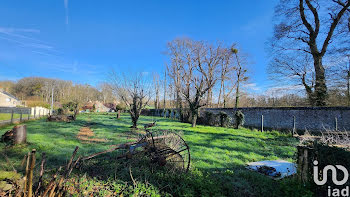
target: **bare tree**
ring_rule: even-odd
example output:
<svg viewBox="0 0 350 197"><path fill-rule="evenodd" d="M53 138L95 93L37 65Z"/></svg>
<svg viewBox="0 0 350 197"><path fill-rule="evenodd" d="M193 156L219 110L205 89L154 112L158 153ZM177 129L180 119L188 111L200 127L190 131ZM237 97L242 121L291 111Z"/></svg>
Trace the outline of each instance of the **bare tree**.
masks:
<svg viewBox="0 0 350 197"><path fill-rule="evenodd" d="M182 54L183 50L182 49L184 46L185 42L183 42L179 40L179 41L168 42L168 54L171 58L171 64L166 66L168 75L172 81L174 85L175 97L176 103L175 105L181 115L180 117L181 121L185 121L183 119L183 107L181 89L180 90L181 84L181 80L182 80L180 72L182 68L184 63Z"/></svg>
<svg viewBox="0 0 350 197"><path fill-rule="evenodd" d="M236 84L235 82L236 89L235 104L235 108L237 108L239 103L240 93L240 87L241 83L242 83L248 80L248 77L246 76L247 70L241 63L241 61L238 55L238 49L232 48L231 47L231 51L235 56L235 58L237 62L237 66L234 69L236 77Z"/></svg>
<svg viewBox="0 0 350 197"><path fill-rule="evenodd" d="M221 99L222 95L225 95L225 82L227 79L227 72L228 74L227 64L225 64L224 61L221 65L220 80L220 86L217 105L219 108L221 105ZM225 96L223 96L224 100L223 98L223 105L224 109L226 107L226 103Z"/></svg>
<svg viewBox="0 0 350 197"><path fill-rule="evenodd" d="M164 77L163 81L164 79L164 84L163 88L164 92L163 105L164 111L166 107L166 95L167 89L166 91L167 87L167 82L166 77L167 79L167 74L165 70L164 72Z"/></svg>
<svg viewBox="0 0 350 197"><path fill-rule="evenodd" d="M216 45L208 44L203 42L197 46L205 48L202 50L204 51L198 50L196 51L200 54L197 54L197 58L201 60L199 61L198 62L198 66L201 72L204 76L204 78L208 86L208 87L212 84L214 85L208 89L207 95L207 99L206 103L208 107L212 107L213 93L213 86L215 85L215 81L216 81L220 72L220 70L219 66L223 59L223 55L224 51L220 43Z"/></svg>
<svg viewBox="0 0 350 197"><path fill-rule="evenodd" d="M349 17L350 13L349 9L350 5L350 1L338 0L281 0L275 11L277 23L275 27L273 39L271 43L272 49L273 62L286 56L295 57L301 53L294 53L299 52L308 54L312 57L313 63L313 68L315 76L315 85L306 91L312 94L308 99L312 99L316 106L322 106L326 105L327 92L326 77L325 69L323 64L326 53L333 53L342 52L350 50L350 41L347 21ZM294 69L296 67L290 67Z"/></svg>
<svg viewBox="0 0 350 197"><path fill-rule="evenodd" d="M171 69L172 71L171 76L175 79L180 78L175 84L176 88L181 94L184 99L187 103L190 111L192 127L195 127L198 116L199 108L208 104L202 100L207 92L213 88L217 80L217 75L209 75L208 71L213 65L218 63L222 57L221 55L213 55L212 51L220 51L219 47L215 48L215 46L199 41L195 41L188 39L177 39L169 43L168 46L169 53L171 60ZM210 70L213 73L217 71ZM176 73L181 73L180 75L176 75ZM170 47L175 46L177 47Z"/></svg>
<svg viewBox="0 0 350 197"><path fill-rule="evenodd" d="M159 77L158 73L154 73L153 76L153 83L154 87L155 95L154 105L155 109L159 109L160 105L160 84Z"/></svg>
<svg viewBox="0 0 350 197"><path fill-rule="evenodd" d="M232 45L231 48L225 48L223 53L223 57L220 70L220 85L218 101L218 105L219 107L222 99L222 107L226 108L229 100L231 101L230 96L238 83L236 81L243 82L247 79L243 79L243 74L245 78L245 76L246 68L244 71L240 61L237 54L237 56L233 55L234 47L236 45ZM236 65L238 61L240 66ZM238 91L239 89L241 87L238 87Z"/></svg>
<svg viewBox="0 0 350 197"><path fill-rule="evenodd" d="M286 85L284 82L288 83L296 86L301 85L304 87L310 106L315 104L315 100L313 91L312 91L315 85L315 73L313 69L311 56L307 55L308 54L299 53L299 56L293 57L286 56L283 58L275 58L270 64L268 68L268 72L271 79L276 81L281 85Z"/></svg>
<svg viewBox="0 0 350 197"><path fill-rule="evenodd" d="M113 94L112 89L110 86L110 84L106 83L100 83L98 86L101 93L103 103L112 102L116 99L115 98Z"/></svg>
<svg viewBox="0 0 350 197"><path fill-rule="evenodd" d="M137 123L139 118L142 111L148 104L151 98L151 91L150 84L142 73L123 75L121 76L114 73L111 77L111 83L110 85L113 89L113 91L117 97L119 97L121 101L125 104L130 115L132 120L132 128L137 128Z"/></svg>

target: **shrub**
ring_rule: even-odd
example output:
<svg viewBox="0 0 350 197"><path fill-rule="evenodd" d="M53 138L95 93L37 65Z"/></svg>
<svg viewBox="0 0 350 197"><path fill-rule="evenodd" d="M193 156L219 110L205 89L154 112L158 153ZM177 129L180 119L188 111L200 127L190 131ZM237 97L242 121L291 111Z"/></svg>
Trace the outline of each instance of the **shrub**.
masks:
<svg viewBox="0 0 350 197"><path fill-rule="evenodd" d="M57 111L57 115L63 115L64 114L64 110L62 108L58 108Z"/></svg>
<svg viewBox="0 0 350 197"><path fill-rule="evenodd" d="M166 117L169 118L171 118L172 109L167 109Z"/></svg>
<svg viewBox="0 0 350 197"><path fill-rule="evenodd" d="M237 110L235 113L235 128L238 129L239 127L244 125L245 119L243 112L241 110Z"/></svg>
<svg viewBox="0 0 350 197"><path fill-rule="evenodd" d="M117 104L116 107L116 111L121 110L122 110L122 111L126 109L125 105L119 104Z"/></svg>
<svg viewBox="0 0 350 197"><path fill-rule="evenodd" d="M66 103L62 105L62 108L66 110L70 110L68 111L73 112L78 108L78 103L76 102L71 102L73 101Z"/></svg>
<svg viewBox="0 0 350 197"><path fill-rule="evenodd" d="M220 126L223 127L227 127L229 123L229 115L228 117L227 113L221 111L219 114L220 120Z"/></svg>
<svg viewBox="0 0 350 197"><path fill-rule="evenodd" d="M203 120L203 124L211 126L216 126L220 125L219 115L214 114L214 113L209 111L205 111L204 114Z"/></svg>

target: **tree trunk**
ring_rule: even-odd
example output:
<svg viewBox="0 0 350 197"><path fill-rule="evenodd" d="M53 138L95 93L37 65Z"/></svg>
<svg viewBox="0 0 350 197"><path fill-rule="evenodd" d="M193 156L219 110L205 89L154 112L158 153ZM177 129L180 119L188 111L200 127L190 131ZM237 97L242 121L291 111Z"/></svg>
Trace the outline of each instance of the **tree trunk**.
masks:
<svg viewBox="0 0 350 197"><path fill-rule="evenodd" d="M167 108L166 107L166 70L164 73L164 96L163 105L163 109Z"/></svg>
<svg viewBox="0 0 350 197"><path fill-rule="evenodd" d="M197 116L199 115L195 114L192 114L192 127L196 127Z"/></svg>
<svg viewBox="0 0 350 197"><path fill-rule="evenodd" d="M324 68L322 64L322 56L320 55L314 55L313 57L314 61L315 77L316 81L315 86L315 93L314 91L315 97L315 105L318 106L324 106L326 105L327 93L327 89L325 77L325 72Z"/></svg>
<svg viewBox="0 0 350 197"><path fill-rule="evenodd" d="M132 128L137 128L137 120L139 120L135 117L132 117L132 124L133 122Z"/></svg>
<svg viewBox="0 0 350 197"><path fill-rule="evenodd" d="M6 142L10 142L14 144L21 144L26 143L26 136L27 134L26 125L18 125L14 127L13 128L13 129L6 132L2 137L2 141Z"/></svg>
<svg viewBox="0 0 350 197"><path fill-rule="evenodd" d="M121 118L120 117L120 110L118 110L117 113L117 119Z"/></svg>
<svg viewBox="0 0 350 197"><path fill-rule="evenodd" d="M306 91L307 97L308 100L311 106L314 106L315 104L314 98L314 94L311 87L307 84L305 79L305 75L303 75L301 81L302 79L302 83Z"/></svg>
<svg viewBox="0 0 350 197"><path fill-rule="evenodd" d="M198 115L198 109L193 109L192 107L191 112L191 117L192 127L196 127L196 123Z"/></svg>
<svg viewBox="0 0 350 197"><path fill-rule="evenodd" d="M236 93L235 108L238 108L239 100L239 78L237 82Z"/></svg>
<svg viewBox="0 0 350 197"><path fill-rule="evenodd" d="M207 94L207 107L211 108L212 104L212 88L209 88Z"/></svg>
<svg viewBox="0 0 350 197"><path fill-rule="evenodd" d="M223 85L223 80L221 80L220 89L218 98L217 107L219 108L220 107L220 103L222 91Z"/></svg>

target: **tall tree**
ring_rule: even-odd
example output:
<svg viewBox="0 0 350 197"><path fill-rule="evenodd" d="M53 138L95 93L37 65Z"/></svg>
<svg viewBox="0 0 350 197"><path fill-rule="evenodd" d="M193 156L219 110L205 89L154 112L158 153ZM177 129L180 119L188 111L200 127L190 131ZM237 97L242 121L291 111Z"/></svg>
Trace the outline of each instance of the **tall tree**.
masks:
<svg viewBox="0 0 350 197"><path fill-rule="evenodd" d="M178 109L181 116L180 117L181 121L184 121L183 112L183 107L181 91L180 89L181 85L181 74L180 72L183 66L184 61L183 60L182 53L182 49L184 46L185 42L179 40L177 41L169 42L167 48L168 46L168 54L171 58L171 64L166 66L167 68L167 72L170 79L174 85L175 97L176 103L175 105L177 109Z"/></svg>
<svg viewBox="0 0 350 197"><path fill-rule="evenodd" d="M160 103L160 94L159 96L160 92L160 86L159 75L156 73L154 73L153 76L153 83L154 87L155 95L154 105L155 109L159 109Z"/></svg>
<svg viewBox="0 0 350 197"><path fill-rule="evenodd" d="M165 111L166 105L166 99L167 85L167 79L166 81L167 76L166 69L164 72L164 86L163 87L164 93L163 98L164 96L163 101L163 108Z"/></svg>
<svg viewBox="0 0 350 197"><path fill-rule="evenodd" d="M207 105L207 103L202 101L206 93L213 88L217 80L217 75L211 75L207 72L213 73L217 71L209 71L213 65L217 62L222 62L219 60L223 57L220 55L211 55L212 51L220 50L219 48L201 41L195 41L188 39L176 39L167 45L170 46L179 46L177 47L168 47L170 57L173 70L179 69L178 72L181 73L179 83L176 83L176 89L179 91L189 107L192 125L195 128L200 106L201 107ZM177 58L181 58L181 60L173 61ZM176 64L180 62L180 64Z"/></svg>
<svg viewBox="0 0 350 197"><path fill-rule="evenodd" d="M203 74L207 84L209 85L214 83L215 86L215 80L217 80L220 69L219 66L222 63L224 50L222 48L220 43L216 45L210 44L204 42L199 45L200 46L204 48L203 53L201 50L197 50L197 52L202 54L197 54L198 58L202 60L198 62L198 66L201 71ZM212 107L213 93L213 86L208 89L207 95L207 99L206 103L208 107Z"/></svg>
<svg viewBox="0 0 350 197"><path fill-rule="evenodd" d="M231 48L232 55L233 53L237 62L237 65L234 70L235 72L236 77L236 81L235 86L236 86L235 103L235 108L237 108L239 104L240 92L240 88L241 83L242 83L248 80L248 77L246 76L247 70L241 63L242 63L239 57L238 53L238 49L234 48Z"/></svg>
<svg viewBox="0 0 350 197"><path fill-rule="evenodd" d="M350 50L350 43L348 25L350 1L338 0L281 0L276 8L275 12L277 23L275 26L273 39L271 43L272 49L272 62L287 56L291 57L295 57L301 54L296 52L300 52L305 53L311 56L313 61L313 68L315 75L315 83L313 87L305 86L307 94L312 94L308 97L313 100L314 105L318 106L322 106L326 105L327 93L326 76L324 62L326 53L336 53Z"/></svg>

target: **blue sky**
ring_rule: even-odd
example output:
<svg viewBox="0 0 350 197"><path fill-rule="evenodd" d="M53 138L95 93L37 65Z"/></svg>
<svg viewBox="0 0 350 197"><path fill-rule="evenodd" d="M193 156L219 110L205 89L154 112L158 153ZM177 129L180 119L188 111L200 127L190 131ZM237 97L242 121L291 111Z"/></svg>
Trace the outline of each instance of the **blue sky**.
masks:
<svg viewBox="0 0 350 197"><path fill-rule="evenodd" d="M266 68L268 60L265 48L265 43L272 34L272 17L276 0L270 1L255 0L247 1L242 0L220 1L167 1L163 0L145 1L89 0L48 0L25 1L15 0L5 0L1 2L0 11L0 80L14 80L28 76L39 76L71 80L78 83L88 83L94 85L107 79L107 73L113 69L125 72L129 70L147 72L163 71L167 58L163 53L166 47L166 43L178 37L189 37L197 40L222 41L228 44L237 43L249 56L251 63L252 78L249 86L252 91L260 92L266 89L271 83L267 80Z"/></svg>

